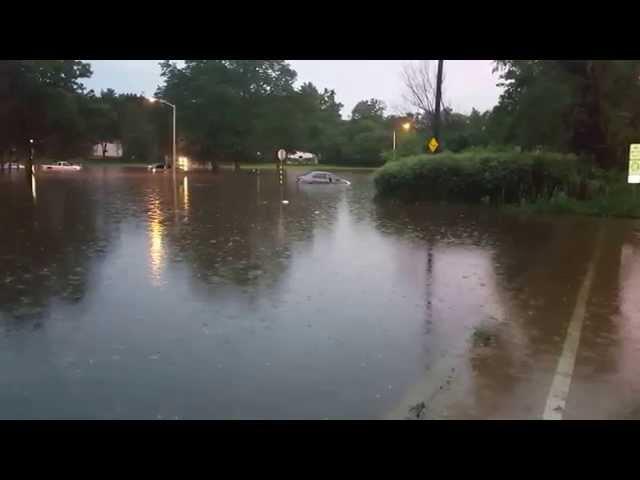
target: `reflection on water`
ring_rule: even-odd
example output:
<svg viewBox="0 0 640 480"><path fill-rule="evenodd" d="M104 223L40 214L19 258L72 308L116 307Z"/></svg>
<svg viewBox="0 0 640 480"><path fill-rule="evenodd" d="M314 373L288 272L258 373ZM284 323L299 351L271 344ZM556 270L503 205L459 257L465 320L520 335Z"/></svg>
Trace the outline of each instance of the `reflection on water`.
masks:
<svg viewBox="0 0 640 480"><path fill-rule="evenodd" d="M34 202L34 204L37 200L36 181L35 175L31 175L31 185L32 195Z"/></svg>
<svg viewBox="0 0 640 480"><path fill-rule="evenodd" d="M370 174L343 172L353 185L300 185L279 179L278 173L210 172L193 169L175 185L170 175L155 175L133 168L88 168L77 175L42 175L30 187L23 176L0 175L0 219L8 232L0 238L0 418L378 418L393 409L423 380L439 391L438 365L448 358L461 359L456 371L469 379L463 396L475 405L475 413L490 414L501 399L495 392L515 391L522 378L541 365L555 366L555 357L589 253L592 219L582 223L507 216L491 209L375 202ZM637 269L624 274L621 304L624 316L639 318L632 294L640 274ZM467 343L476 326L486 324L496 339L499 350L478 349ZM616 286L603 291L603 302L618 294ZM639 252L626 248L624 264ZM537 397L524 390L523 403Z"/></svg>
<svg viewBox="0 0 640 480"><path fill-rule="evenodd" d="M188 178L186 175L183 180L183 183L182 188L184 208L187 213L189 210L189 191Z"/></svg>
<svg viewBox="0 0 640 480"><path fill-rule="evenodd" d="M166 253L163 239L165 232L165 228L162 223L163 219L163 215L160 206L160 201L156 198L151 198L148 207L148 224L149 246L149 259L150 275L151 281L154 286L160 286L162 283L162 272L164 265Z"/></svg>

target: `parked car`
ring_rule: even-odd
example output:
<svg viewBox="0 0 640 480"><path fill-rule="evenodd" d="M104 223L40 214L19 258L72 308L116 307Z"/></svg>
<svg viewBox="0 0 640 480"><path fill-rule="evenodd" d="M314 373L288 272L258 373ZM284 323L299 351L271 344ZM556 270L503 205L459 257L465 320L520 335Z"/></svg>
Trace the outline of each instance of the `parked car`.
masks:
<svg viewBox="0 0 640 480"><path fill-rule="evenodd" d="M78 171L82 169L82 166L73 164L69 162L65 161L60 161L53 164L43 164L41 168L45 170L64 171Z"/></svg>
<svg viewBox="0 0 640 480"><path fill-rule="evenodd" d="M297 177L296 181L299 183L312 184L343 184L350 185L351 182L347 180L329 172L315 171L311 171Z"/></svg>
<svg viewBox="0 0 640 480"><path fill-rule="evenodd" d="M155 173L157 171L164 171L169 170L171 169L171 165L166 165L163 163L156 163L158 164L153 164L148 166L147 169Z"/></svg>

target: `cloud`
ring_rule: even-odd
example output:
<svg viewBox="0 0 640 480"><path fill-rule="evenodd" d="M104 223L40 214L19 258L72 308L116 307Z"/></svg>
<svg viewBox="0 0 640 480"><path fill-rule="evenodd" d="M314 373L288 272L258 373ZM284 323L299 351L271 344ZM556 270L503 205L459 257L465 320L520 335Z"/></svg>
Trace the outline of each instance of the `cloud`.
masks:
<svg viewBox="0 0 640 480"><path fill-rule="evenodd" d="M335 89L337 100L344 104L342 115L347 118L357 102L364 99L375 98L383 100L387 105L389 113L403 110L401 71L404 64L409 61L389 60L290 60L289 62L298 74L297 84L310 81L320 88ZM482 111L490 108L497 103L501 88L496 86L497 78L492 72L492 60L445 60L447 99L456 111L467 113L474 107ZM160 82L160 60L87 60L91 63L94 73L93 77L85 82L86 86L98 92L102 89L112 88L121 93L153 94Z"/></svg>
<svg viewBox="0 0 640 480"><path fill-rule="evenodd" d="M91 64L93 72L93 76L85 82L85 86L98 92L103 89L112 88L120 93L142 93L149 95L154 93L160 81L160 60L86 60Z"/></svg>

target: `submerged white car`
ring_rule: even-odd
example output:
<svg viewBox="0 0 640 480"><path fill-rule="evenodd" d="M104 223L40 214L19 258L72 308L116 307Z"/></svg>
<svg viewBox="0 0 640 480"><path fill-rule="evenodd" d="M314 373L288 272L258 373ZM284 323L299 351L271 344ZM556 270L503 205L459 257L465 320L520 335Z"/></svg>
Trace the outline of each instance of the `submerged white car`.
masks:
<svg viewBox="0 0 640 480"><path fill-rule="evenodd" d="M311 171L297 177L296 181L299 183L312 184L344 184L349 185L352 183L330 172L315 171Z"/></svg>
<svg viewBox="0 0 640 480"><path fill-rule="evenodd" d="M60 161L53 164L43 164L42 167L43 170L69 171L78 171L82 169L82 166L78 165L71 164L70 162L64 161Z"/></svg>

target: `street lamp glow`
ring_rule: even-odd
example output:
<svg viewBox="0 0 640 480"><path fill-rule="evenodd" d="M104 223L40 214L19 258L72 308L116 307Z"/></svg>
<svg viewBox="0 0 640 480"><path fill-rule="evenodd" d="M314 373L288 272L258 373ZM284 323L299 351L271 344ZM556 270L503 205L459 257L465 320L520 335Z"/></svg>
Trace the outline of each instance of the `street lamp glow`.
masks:
<svg viewBox="0 0 640 480"><path fill-rule="evenodd" d="M146 97L148 101L152 103L157 102L164 104L172 108L172 121L173 131L172 138L173 136L172 155L172 161L171 166L173 173L174 182L175 184L176 171L177 167L176 144L176 106L173 104L165 100L152 97Z"/></svg>

